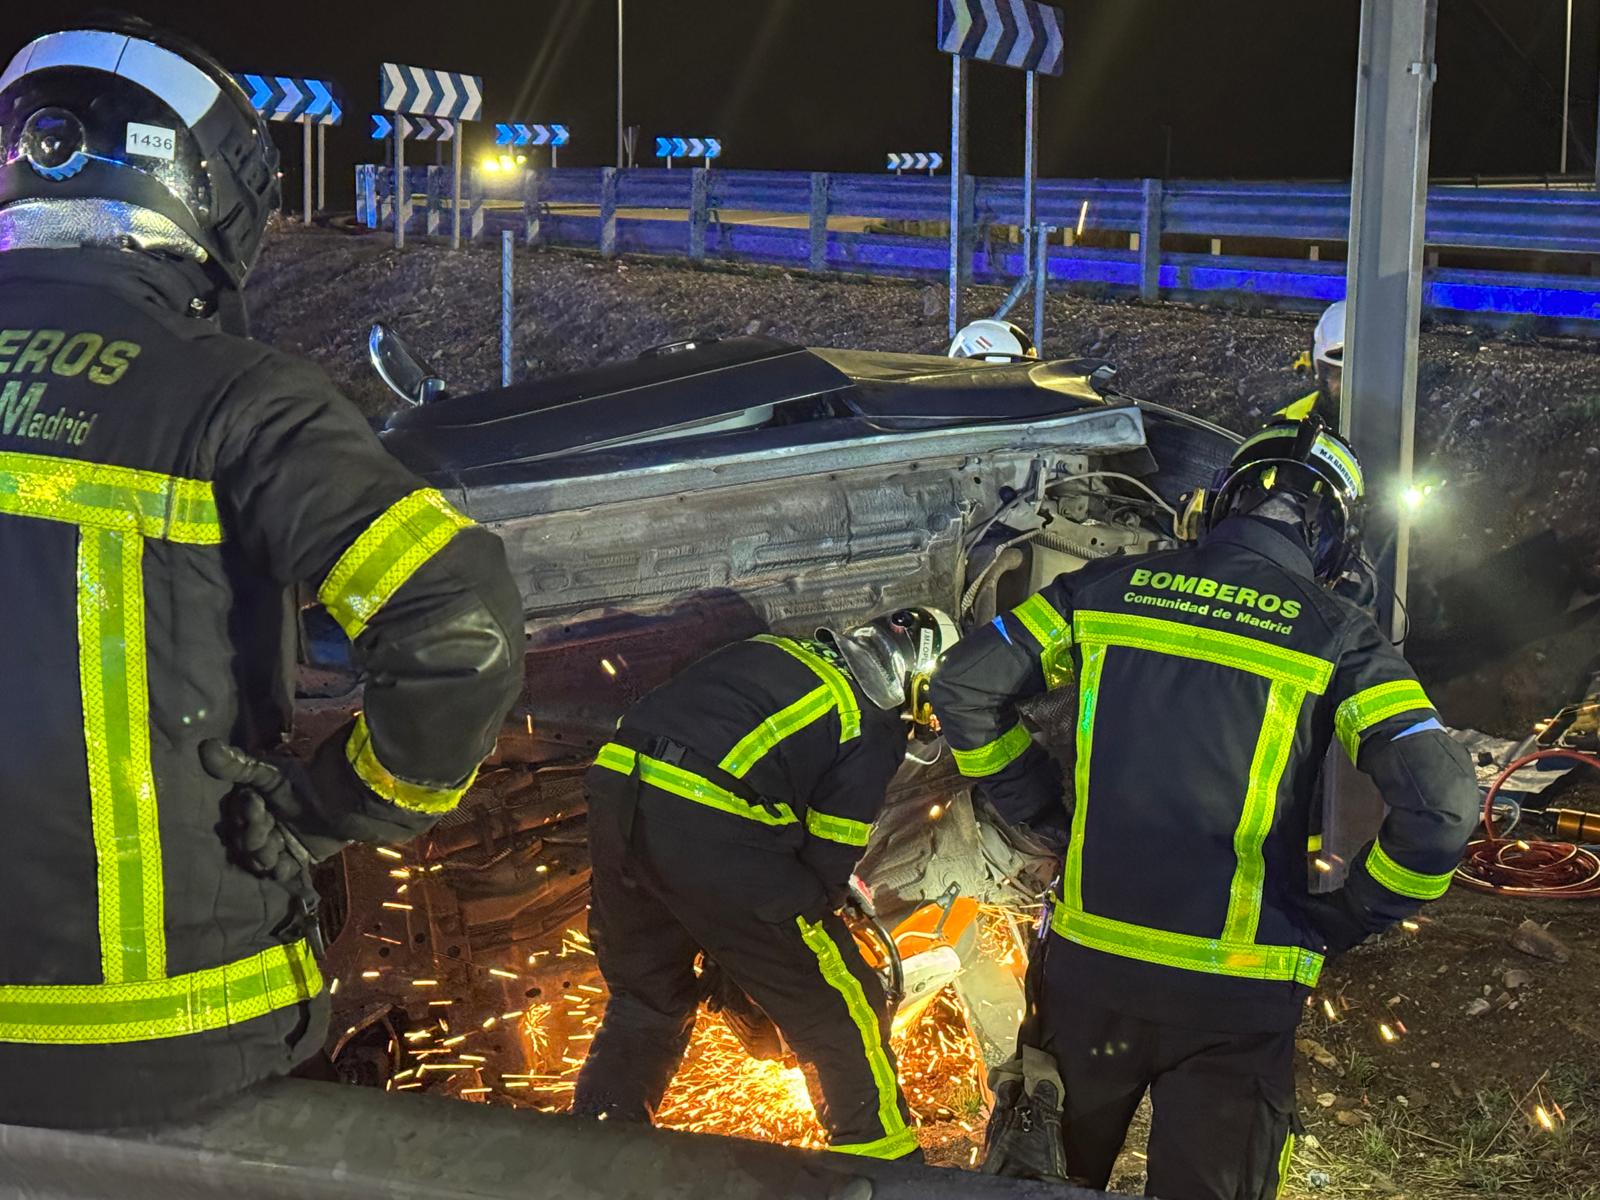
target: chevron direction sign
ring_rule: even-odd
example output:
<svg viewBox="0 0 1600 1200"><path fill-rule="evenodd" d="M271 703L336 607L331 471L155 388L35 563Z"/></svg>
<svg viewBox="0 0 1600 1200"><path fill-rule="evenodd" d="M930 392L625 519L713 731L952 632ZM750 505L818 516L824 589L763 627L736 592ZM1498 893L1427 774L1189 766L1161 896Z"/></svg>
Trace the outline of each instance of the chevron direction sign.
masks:
<svg viewBox="0 0 1600 1200"><path fill-rule="evenodd" d="M656 157L666 159L669 164L676 158L702 158L708 162L722 155L721 139L708 138L657 137L656 142Z"/></svg>
<svg viewBox="0 0 1600 1200"><path fill-rule="evenodd" d="M384 62L380 72L380 107L390 112L399 112L446 119L475 121L482 118L483 97L481 77Z"/></svg>
<svg viewBox="0 0 1600 1200"><path fill-rule="evenodd" d="M449 120L419 116L412 116L408 118L400 118L410 126L406 136L415 140L424 142L431 141L450 142L456 134L456 124Z"/></svg>
<svg viewBox="0 0 1600 1200"><path fill-rule="evenodd" d="M304 122L320 125L337 125L342 119L342 110L334 97L332 84L322 80L252 74L242 74L236 77L249 96L253 107L274 122Z"/></svg>
<svg viewBox="0 0 1600 1200"><path fill-rule="evenodd" d="M887 158L887 169L898 173L905 170L926 170L932 173L942 168L944 160L942 154L934 153L888 153Z"/></svg>
<svg viewBox="0 0 1600 1200"><path fill-rule="evenodd" d="M567 145L570 140L570 132L567 126L556 124L551 125L511 123L497 123L495 144L501 146L525 147L530 146L541 147L545 146L560 147Z"/></svg>
<svg viewBox="0 0 1600 1200"><path fill-rule="evenodd" d="M1034 0L939 0L938 35L939 49L949 54L1058 77L1064 70L1063 10Z"/></svg>

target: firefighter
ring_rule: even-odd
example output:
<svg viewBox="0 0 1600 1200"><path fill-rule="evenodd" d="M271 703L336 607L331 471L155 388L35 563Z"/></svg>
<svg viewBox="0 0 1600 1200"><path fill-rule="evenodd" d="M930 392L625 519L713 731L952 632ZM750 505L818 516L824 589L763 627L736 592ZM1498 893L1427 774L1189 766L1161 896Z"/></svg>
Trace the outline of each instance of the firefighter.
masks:
<svg viewBox="0 0 1600 1200"><path fill-rule="evenodd" d="M268 131L229 72L197 47L134 20L111 19L45 35L22 48L0 77L0 601L6 616L0 706L0 910L0 1123L103 1128L177 1120L321 1053L329 1007L313 948L316 924L307 868L353 840L390 843L415 837L458 802L493 740L520 681L521 605L498 542L398 465L321 371L243 337L242 287L279 199L276 156ZM281 751L291 718L295 588L304 582L344 629L367 680L362 711L297 767Z"/></svg>
<svg viewBox="0 0 1600 1200"><path fill-rule="evenodd" d="M1021 1040L1051 1055L1064 1087L1064 1171L1093 1189L1104 1187L1140 1098L1149 1090L1155 1111L1148 1151L1148 1193L1173 1200L1249 1200L1276 1195L1292 1145L1294 1029L1326 960L1401 920L1446 890L1475 818L1479 794L1467 755L1449 738L1411 668L1366 613L1329 590L1357 553L1364 481L1349 446L1313 418L1275 422L1243 444L1218 482L1199 545L1130 559L1104 559L1059 579L952 650L933 684L933 705L958 763L1009 820L1048 828L1063 821L1060 779L1018 718L1019 701L1075 683L1080 701L1062 882L1033 975L1036 1003ZM1377 838L1359 851L1344 885L1330 895L1309 895L1305 852L1314 781L1333 740L1376 784L1390 809ZM1023 1145L1020 1162L1048 1157L1038 1145Z"/></svg>
<svg viewBox="0 0 1600 1200"><path fill-rule="evenodd" d="M921 1154L896 1079L884 993L840 917L850 879L913 731L932 722L927 688L938 657L957 637L952 621L933 609L899 611L841 635L822 630L815 641L765 635L718 650L644 698L620 723L617 738L601 750L589 776L593 894L589 929L611 997L577 1084L574 1112L637 1122L651 1121L687 1046L699 999L695 957L703 953L766 1012L806 1070L814 1105L834 1151L888 1160Z"/></svg>

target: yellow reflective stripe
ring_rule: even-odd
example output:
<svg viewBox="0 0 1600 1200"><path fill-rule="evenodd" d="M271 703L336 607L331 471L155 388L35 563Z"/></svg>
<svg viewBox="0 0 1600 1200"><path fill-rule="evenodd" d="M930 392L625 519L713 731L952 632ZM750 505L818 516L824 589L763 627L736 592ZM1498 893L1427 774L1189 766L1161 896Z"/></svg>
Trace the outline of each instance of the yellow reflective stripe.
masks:
<svg viewBox="0 0 1600 1200"><path fill-rule="evenodd" d="M1053 690L1071 681L1070 647L1072 642L1072 626L1042 594L1035 594L1012 612L1035 639L1041 650L1041 668L1047 689Z"/></svg>
<svg viewBox="0 0 1600 1200"><path fill-rule="evenodd" d="M1075 794L1070 840L1064 864L1063 893L1067 904L1077 909L1083 908L1082 891L1083 849L1085 840L1094 726L1098 700L1098 691L1108 649L1104 644L1082 644L1082 672L1080 678L1079 712L1076 739Z"/></svg>
<svg viewBox="0 0 1600 1200"><path fill-rule="evenodd" d="M1292 1131L1286 1135L1285 1143L1278 1162L1277 1186L1274 1192L1274 1197L1281 1197L1287 1183L1295 1142L1295 1137Z"/></svg>
<svg viewBox="0 0 1600 1200"><path fill-rule="evenodd" d="M878 1092L878 1117L886 1140L911 1133L900 1111L898 1088L894 1069L887 1054L878 1017L869 1004L860 983L849 970L838 947L820 922L808 922L803 916L795 918L804 941L817 958L823 977L842 998L860 1036L863 1051ZM881 1140L867 1145L875 1147L883 1145ZM913 1134L909 1145L916 1146ZM866 1152L858 1147L854 1153Z"/></svg>
<svg viewBox="0 0 1600 1200"><path fill-rule="evenodd" d="M1292 982L1315 987L1323 964L1323 956L1298 946L1271 946L1204 938L1125 923L1077 910L1065 901L1057 906L1052 917L1052 930L1067 940L1089 949L1159 965L1216 975L1271 981Z"/></svg>
<svg viewBox="0 0 1600 1200"><path fill-rule="evenodd" d="M640 780L656 788L720 811L771 826L795 824L798 819L789 805L780 803L774 805L776 812L752 804L701 776L614 743L607 743L595 758L596 765L625 775L633 775L637 763Z"/></svg>
<svg viewBox="0 0 1600 1200"><path fill-rule="evenodd" d="M755 764L783 740L834 710L835 705L832 690L822 685L764 721L737 743L719 763L719 768L735 778L742 779Z"/></svg>
<svg viewBox="0 0 1600 1200"><path fill-rule="evenodd" d="M472 526L473 522L453 508L437 490L421 489L399 501L377 518L344 552L319 589L318 598L353 641L373 617L414 572L448 544L459 530Z"/></svg>
<svg viewBox="0 0 1600 1200"><path fill-rule="evenodd" d="M813 836L851 846L866 847L870 838L872 824L827 814L814 809L809 809L805 819L806 828Z"/></svg>
<svg viewBox="0 0 1600 1200"><path fill-rule="evenodd" d="M134 982L92 985L0 985L0 1042L83 1045L140 1042L190 1035L235 1025L310 999L322 990L322 980L312 953L304 940L288 946L277 946L234 963L177 976Z"/></svg>
<svg viewBox="0 0 1600 1200"><path fill-rule="evenodd" d="M1307 849L1308 853L1315 853L1320 852L1323 848L1324 840L1322 834L1319 833L1308 836Z"/></svg>
<svg viewBox="0 0 1600 1200"><path fill-rule="evenodd" d="M442 787L414 783L398 778L379 761L372 746L371 734L364 715L359 714L346 745L346 757L356 774L367 787L381 798L401 808L421 813L438 814L454 809L476 779L478 768L474 768L465 781L458 786Z"/></svg>
<svg viewBox="0 0 1600 1200"><path fill-rule="evenodd" d="M77 616L78 658L90 797L91 826L96 855L101 959L105 983L159 979L166 971L162 866L154 777L151 763L142 562L144 540L135 534L106 529L82 529L79 536Z"/></svg>
<svg viewBox="0 0 1600 1200"><path fill-rule="evenodd" d="M1438 899L1449 889L1454 871L1437 874L1427 874L1411 870L1399 864L1384 851L1380 843L1375 842L1366 862L1369 875L1377 882L1390 891L1409 898L1426 901Z"/></svg>
<svg viewBox="0 0 1600 1200"><path fill-rule="evenodd" d="M1032 738L1020 722L1010 730L993 741L970 751L952 748L953 756L961 774L969 778L984 778L1003 770L1023 754L1032 744Z"/></svg>
<svg viewBox="0 0 1600 1200"><path fill-rule="evenodd" d="M1286 429L1280 426L1269 426L1244 441L1235 453L1235 458L1244 450L1267 441L1279 439L1297 440L1299 431L1292 429Z"/></svg>
<svg viewBox="0 0 1600 1200"><path fill-rule="evenodd" d="M1399 680L1374 686L1350 696L1339 705L1334 717L1337 737L1354 764L1358 756L1361 736L1365 731L1382 722L1411 711L1432 712L1435 708L1422 686L1416 680Z"/></svg>
<svg viewBox="0 0 1600 1200"><path fill-rule="evenodd" d="M0 452L0 513L60 521L91 529L108 530L186 544L218 544L224 539L211 483L136 469L28 453Z"/></svg>
<svg viewBox="0 0 1600 1200"><path fill-rule="evenodd" d="M853 686L837 667L795 640L771 635L758 635L751 640L778 647L804 664L815 673L824 686L828 688L839 716L841 727L840 743L855 739L860 733L860 711Z"/></svg>
<svg viewBox="0 0 1600 1200"><path fill-rule="evenodd" d="M907 1156L919 1149L919 1144L914 1131L908 1127L896 1133L869 1143L845 1144L831 1144L826 1147L829 1152L887 1160L893 1160Z"/></svg>
<svg viewBox="0 0 1600 1200"><path fill-rule="evenodd" d="M1246 798L1234 839L1236 862L1222 938L1226 942L1254 942L1258 931L1266 869L1262 848L1274 821L1278 794L1289 760L1306 691L1277 679L1270 686L1265 715L1251 764Z"/></svg>
<svg viewBox="0 0 1600 1200"><path fill-rule="evenodd" d="M1093 641L1145 650L1221 665L1294 684L1318 696L1325 692L1333 672L1333 663L1308 654L1279 647L1255 638L1157 618L1134 615L1079 611L1074 614L1075 635L1080 644Z"/></svg>

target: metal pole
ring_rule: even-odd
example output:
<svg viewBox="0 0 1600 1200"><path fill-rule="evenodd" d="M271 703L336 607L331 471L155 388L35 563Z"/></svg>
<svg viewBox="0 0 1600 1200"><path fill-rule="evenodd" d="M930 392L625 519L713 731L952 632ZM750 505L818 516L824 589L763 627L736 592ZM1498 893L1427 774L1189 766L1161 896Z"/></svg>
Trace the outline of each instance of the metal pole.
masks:
<svg viewBox="0 0 1600 1200"><path fill-rule="evenodd" d="M510 387L512 382L513 271L514 234L511 230L502 231L501 298L502 311L501 318L501 387Z"/></svg>
<svg viewBox="0 0 1600 1200"><path fill-rule="evenodd" d="M394 128L395 192L394 199L395 245L396 249L403 249L405 242L405 214L406 202L409 198L408 186L405 179L404 116L396 111L394 118Z"/></svg>
<svg viewBox="0 0 1600 1200"><path fill-rule="evenodd" d="M968 171L967 153L967 59L955 54L952 59L950 247L948 314L948 334L953 340L962 325L962 295L964 230L963 184Z"/></svg>
<svg viewBox="0 0 1600 1200"><path fill-rule="evenodd" d="M1411 481L1430 139L1438 0L1362 0L1347 280L1348 319L1341 393L1341 427L1362 460L1369 489L1367 548L1378 576L1377 615L1381 627L1399 635L1406 589L1409 532L1401 498ZM1336 746L1327 762L1323 858L1331 869L1317 879L1318 888L1337 887L1360 848L1374 837L1385 815L1384 800Z"/></svg>
<svg viewBox="0 0 1600 1200"><path fill-rule="evenodd" d="M1035 348L1040 357L1044 357L1045 304L1048 285L1048 269L1049 235L1055 229L1041 224L1033 230L1032 245L1035 253L1034 276L1034 306L1033 339Z"/></svg>
<svg viewBox="0 0 1600 1200"><path fill-rule="evenodd" d="M303 199L304 223L308 226L312 223L313 203L313 170L314 166L312 125L309 118L302 117L303 137Z"/></svg>
<svg viewBox="0 0 1600 1200"><path fill-rule="evenodd" d="M624 0L617 0L617 167L622 170L627 164L625 158L624 111Z"/></svg>
<svg viewBox="0 0 1600 1200"><path fill-rule="evenodd" d="M1036 71L1027 71L1026 77L1025 123L1024 206L1024 264L1032 264L1032 241L1038 221L1037 198L1039 166L1038 161L1038 77Z"/></svg>
<svg viewBox="0 0 1600 1200"><path fill-rule="evenodd" d="M1573 0L1567 0L1566 11L1565 57L1560 160L1560 174L1565 177L1568 167L1568 154L1572 50L1573 14Z"/></svg>
<svg viewBox="0 0 1600 1200"><path fill-rule="evenodd" d="M1395 614L1382 610L1404 604L1409 533L1404 512L1397 502L1411 480L1429 154L1438 0L1363 0L1360 67L1358 76L1347 297L1349 310L1342 387L1342 427L1363 461L1374 497L1372 529L1380 576L1392 586L1396 604L1380 604L1380 614L1392 627Z"/></svg>
<svg viewBox="0 0 1600 1200"><path fill-rule="evenodd" d="M326 176L327 172L326 141L327 125L319 124L317 128L318 158L318 174L317 207L318 211L325 211L327 206L326 197Z"/></svg>
<svg viewBox="0 0 1600 1200"><path fill-rule="evenodd" d="M462 122L455 122L452 140L454 148L453 157L453 207L452 250L458 250L461 244L463 167L463 149Z"/></svg>

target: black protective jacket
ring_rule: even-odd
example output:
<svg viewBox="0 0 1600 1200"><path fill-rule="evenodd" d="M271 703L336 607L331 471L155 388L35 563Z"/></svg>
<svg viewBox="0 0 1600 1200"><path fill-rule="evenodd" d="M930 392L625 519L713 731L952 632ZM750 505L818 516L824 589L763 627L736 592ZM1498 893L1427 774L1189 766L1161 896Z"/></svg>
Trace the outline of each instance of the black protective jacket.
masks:
<svg viewBox="0 0 1600 1200"><path fill-rule="evenodd" d="M728 852L729 842L795 853L813 870L832 899L840 900L905 752L908 730L898 711L880 709L864 696L833 649L821 643L765 635L715 651L645 697L623 718L616 741L602 749L596 760L596 771L638 776L655 803L668 805L676 823L702 832L715 856Z"/></svg>
<svg viewBox="0 0 1600 1200"><path fill-rule="evenodd" d="M1305 552L1279 525L1249 517L1226 520L1195 549L1096 562L1057 581L951 650L934 679L933 702L959 764L1010 821L1049 824L1061 810L1062 790L1054 764L1019 721L1017 702L1075 681L1079 697L1070 834L1050 951L1091 1001L1146 1019L1220 1031L1252 1032L1293 1028L1329 949L1336 951L1403 918L1446 889L1477 812L1478 791L1467 755L1448 737L1410 667L1365 613L1318 585ZM1375 842L1360 852L1341 891L1329 900L1309 896L1307 855L1314 783L1333 738L1376 783L1391 809Z"/></svg>
<svg viewBox="0 0 1600 1200"><path fill-rule="evenodd" d="M402 841L423 831L457 800L488 750L520 682L521 606L499 544L384 453L365 422L319 370L186 315L194 292L189 272L130 252L26 250L0 254L0 609L7 619L0 660L0 1122L103 1127L176 1117L304 1060L324 1042L323 985L286 891L230 862L217 829L227 787L203 771L196 748L216 738L259 754L279 748L291 722L295 586L307 582L350 635L367 680L362 716L318 751L312 770L318 800L299 828L320 840Z"/></svg>

